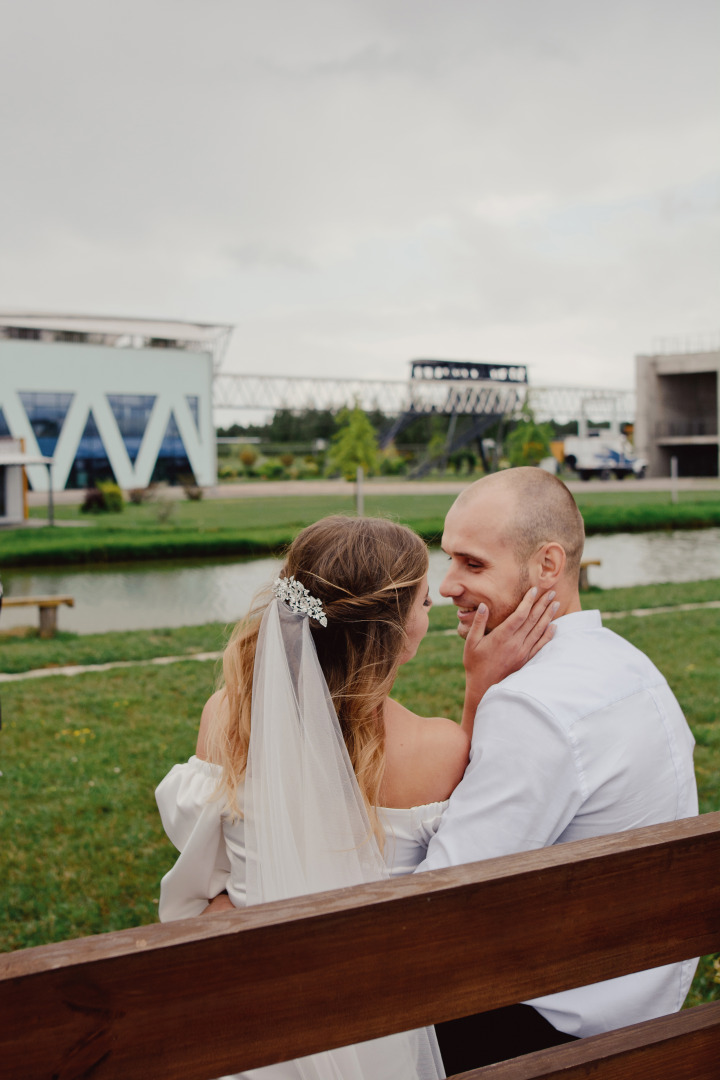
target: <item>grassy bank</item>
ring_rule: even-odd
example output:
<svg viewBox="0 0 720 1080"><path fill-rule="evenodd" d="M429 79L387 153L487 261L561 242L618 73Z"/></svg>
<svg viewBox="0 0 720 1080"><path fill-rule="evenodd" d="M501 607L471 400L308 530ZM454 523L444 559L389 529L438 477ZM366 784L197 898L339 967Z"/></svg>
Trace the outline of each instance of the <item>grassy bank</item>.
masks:
<svg viewBox="0 0 720 1080"><path fill-rule="evenodd" d="M152 789L172 764L192 753L202 704L213 688L217 664L193 661L166 668L137 667L69 678L55 677L0 685L3 719L0 788L0 866L4 886L0 900L0 948L7 950L150 922L156 919L159 878L173 861L173 850L159 826ZM611 627L645 650L665 672L684 709L697 739L696 764L702 811L720 810L720 633L720 612L707 610L614 619ZM214 625L179 630L83 636L64 635L54 641L6 640L1 647L3 667L17 669L67 662L70 654L86 662L174 654L220 647L224 628ZM435 608L431 611L431 630L416 661L402 669L396 689L398 699L426 714L460 715L463 686L459 639L441 632L456 622L453 608ZM618 611L677 602L718 598L720 581L683 586L662 586L588 594L586 603ZM693 1002L720 997L709 958L694 983Z"/></svg>
<svg viewBox="0 0 720 1080"><path fill-rule="evenodd" d="M292 496L285 498L250 498L166 504L127 505L121 514L87 516L77 507L57 507L57 520L76 526L0 531L0 566L32 566L230 556L274 553L282 549L302 527L330 513L354 513L354 499L345 493L334 496ZM672 504L669 493L654 492L577 495L588 533L720 526L720 492L681 492L678 503ZM432 544L441 536L445 513L455 498L451 495L405 494L375 496L370 485L364 502L367 515L389 516L410 525Z"/></svg>

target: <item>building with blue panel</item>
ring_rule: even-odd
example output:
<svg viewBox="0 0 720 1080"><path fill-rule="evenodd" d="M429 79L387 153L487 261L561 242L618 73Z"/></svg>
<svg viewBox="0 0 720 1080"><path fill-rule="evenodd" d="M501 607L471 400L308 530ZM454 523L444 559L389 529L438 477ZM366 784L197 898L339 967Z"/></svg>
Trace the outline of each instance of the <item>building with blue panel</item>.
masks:
<svg viewBox="0 0 720 1080"><path fill-rule="evenodd" d="M70 316L0 315L0 435L21 440L27 454L52 458L52 488L86 487L101 479L114 479L124 489L144 487L155 481L178 482L187 478L202 486L216 483L216 454L212 407L213 376L232 332L230 327L176 322ZM35 490L47 490L47 470L31 465L26 471Z"/></svg>

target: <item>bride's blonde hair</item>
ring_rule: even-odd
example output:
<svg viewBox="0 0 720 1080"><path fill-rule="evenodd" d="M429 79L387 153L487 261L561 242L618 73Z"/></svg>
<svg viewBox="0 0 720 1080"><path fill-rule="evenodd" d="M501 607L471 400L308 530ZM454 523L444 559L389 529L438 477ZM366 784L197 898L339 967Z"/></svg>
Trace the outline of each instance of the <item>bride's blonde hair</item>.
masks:
<svg viewBox="0 0 720 1080"><path fill-rule="evenodd" d="M288 548L281 576L293 576L321 601L328 620L325 628L311 621L311 630L358 784L375 829L378 825L374 809L379 802L385 764L383 704L394 683L407 638L405 629L417 591L429 567L426 544L409 528L383 519L342 517L336 514L305 528ZM250 735L253 668L260 621L271 596L267 589L246 617L236 625L223 655L223 689L207 734L207 757L222 766L221 792L233 813L241 814L236 793L245 773Z"/></svg>

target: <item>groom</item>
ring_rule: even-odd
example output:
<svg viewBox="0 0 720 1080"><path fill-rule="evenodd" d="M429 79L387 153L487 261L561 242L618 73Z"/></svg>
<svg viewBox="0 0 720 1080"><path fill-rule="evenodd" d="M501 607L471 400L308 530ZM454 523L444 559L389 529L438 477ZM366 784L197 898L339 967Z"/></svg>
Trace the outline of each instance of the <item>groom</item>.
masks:
<svg viewBox="0 0 720 1080"><path fill-rule="evenodd" d="M581 611L578 582L584 539L583 521L571 494L562 482L538 468L516 468L487 476L464 490L448 513L441 543L451 562L440 591L457 606L459 634L466 639L473 625L490 634L532 586L555 591L559 606L553 639L524 667L488 690L476 712L469 765L429 846L421 870L441 868L696 815L698 810L692 758L694 741L677 702L662 675L644 654L602 625L599 611ZM679 1010L689 987L696 961L688 961L603 982L436 1026L447 1075L581 1037Z"/></svg>

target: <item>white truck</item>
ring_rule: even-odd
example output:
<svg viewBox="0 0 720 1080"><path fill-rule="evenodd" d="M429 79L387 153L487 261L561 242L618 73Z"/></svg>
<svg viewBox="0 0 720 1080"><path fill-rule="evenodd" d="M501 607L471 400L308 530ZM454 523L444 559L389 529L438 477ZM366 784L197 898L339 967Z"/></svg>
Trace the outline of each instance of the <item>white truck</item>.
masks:
<svg viewBox="0 0 720 1080"><path fill-rule="evenodd" d="M590 428L586 410L598 408L605 399L595 397L586 399L581 404L581 414L578 424L578 435L566 437L563 444L563 453L565 464L578 473L581 480L588 480L592 478L609 479L612 474L619 480L631 475L639 479L644 477L647 466L646 460L637 456L629 439L621 432L613 399L607 399L613 404L608 428Z"/></svg>
<svg viewBox="0 0 720 1080"><path fill-rule="evenodd" d="M613 475L619 480L631 475L639 479L645 476L647 464L645 460L635 455L632 445L625 435L612 433L606 429L588 433L585 437L573 436L565 438L563 446L565 464L578 473L581 480L588 480L592 478L608 479Z"/></svg>

